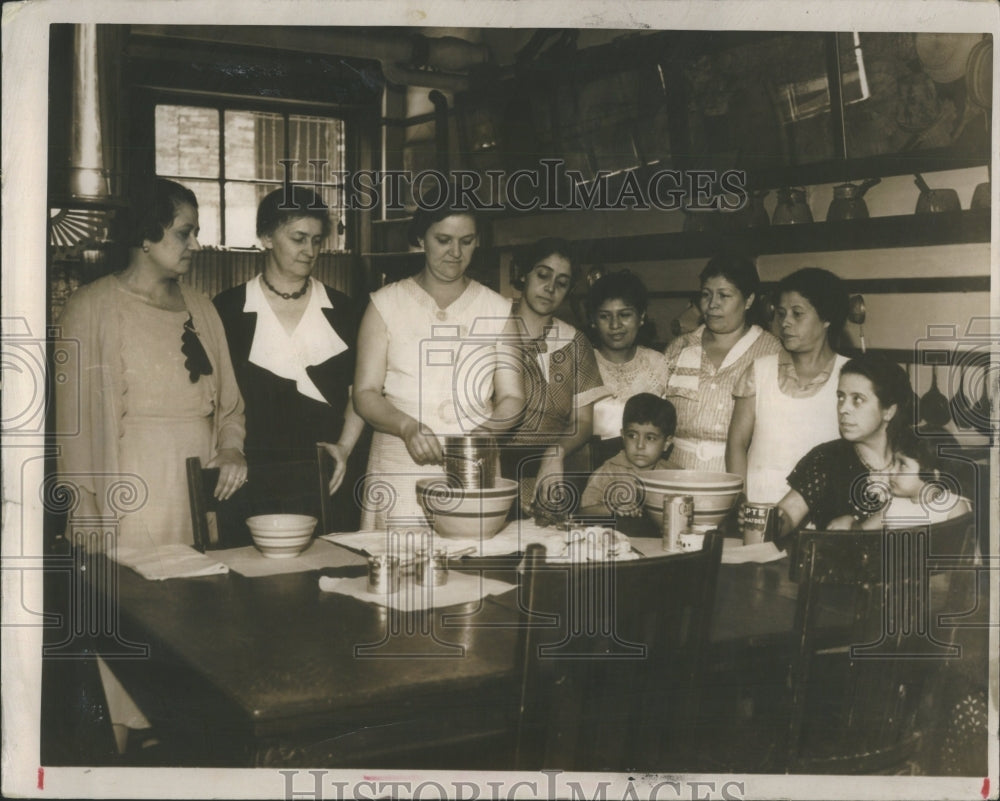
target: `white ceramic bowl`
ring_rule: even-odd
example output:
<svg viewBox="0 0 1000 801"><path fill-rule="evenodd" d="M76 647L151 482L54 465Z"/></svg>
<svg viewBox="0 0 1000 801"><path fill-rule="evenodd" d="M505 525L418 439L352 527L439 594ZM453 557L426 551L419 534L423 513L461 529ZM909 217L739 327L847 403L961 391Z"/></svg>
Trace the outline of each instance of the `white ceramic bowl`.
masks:
<svg viewBox="0 0 1000 801"><path fill-rule="evenodd" d="M424 512L432 521L435 531L442 537L456 539L486 539L494 537L505 526L507 515L518 492L518 485L514 480L500 478L496 479L496 486L488 489L466 489L449 486L443 477L422 479L417 481L417 495Z"/></svg>
<svg viewBox="0 0 1000 801"><path fill-rule="evenodd" d="M721 472L682 470L655 470L638 474L645 493L644 506L645 513L661 528L664 497L668 495L691 495L694 502L694 525L697 530L704 531L715 527L722 521L733 506L743 488L743 480L739 475Z"/></svg>
<svg viewBox="0 0 1000 801"><path fill-rule="evenodd" d="M247 518L246 523L250 531L255 545L265 558L291 558L300 554L309 546L318 521L315 517L293 514L268 514Z"/></svg>

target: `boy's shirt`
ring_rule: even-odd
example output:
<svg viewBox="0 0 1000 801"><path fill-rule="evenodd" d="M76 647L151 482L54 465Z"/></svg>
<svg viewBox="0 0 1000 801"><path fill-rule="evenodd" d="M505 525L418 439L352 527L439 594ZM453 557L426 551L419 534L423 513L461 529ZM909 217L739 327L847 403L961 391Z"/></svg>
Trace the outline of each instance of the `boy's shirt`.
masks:
<svg viewBox="0 0 1000 801"><path fill-rule="evenodd" d="M627 459L624 448L598 468L589 479L580 502L581 507L601 505L610 512L612 512L605 501L605 493L610 485L616 482L631 480L637 487L637 498L640 487L637 476L642 473L654 470L669 469L667 460L661 457L654 465L649 468L642 470L636 467Z"/></svg>

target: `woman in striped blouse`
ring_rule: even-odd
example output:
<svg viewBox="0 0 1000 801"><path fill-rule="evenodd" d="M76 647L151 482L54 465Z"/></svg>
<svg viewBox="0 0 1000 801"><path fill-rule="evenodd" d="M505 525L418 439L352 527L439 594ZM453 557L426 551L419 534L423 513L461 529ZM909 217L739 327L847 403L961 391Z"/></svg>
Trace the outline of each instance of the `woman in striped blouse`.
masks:
<svg viewBox="0 0 1000 801"><path fill-rule="evenodd" d="M716 471L724 471L727 434L734 404L733 391L735 383L754 359L781 350L780 341L747 318L759 290L759 277L752 261L744 256L728 256L713 257L700 274L701 291L699 306L704 322L695 330L674 340L666 349L667 368L666 397L676 407L678 419L674 445L668 460L671 468Z"/></svg>

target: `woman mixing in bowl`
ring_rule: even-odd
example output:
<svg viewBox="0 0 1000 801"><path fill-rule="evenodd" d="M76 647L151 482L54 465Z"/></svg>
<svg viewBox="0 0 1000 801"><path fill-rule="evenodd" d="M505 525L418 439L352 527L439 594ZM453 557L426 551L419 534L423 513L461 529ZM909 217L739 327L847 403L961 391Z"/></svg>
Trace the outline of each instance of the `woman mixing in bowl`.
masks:
<svg viewBox="0 0 1000 801"><path fill-rule="evenodd" d="M349 297L311 277L323 241L329 234L331 224L327 209L313 192L295 186L290 193L281 188L266 195L258 206L256 230L265 252L262 273L246 283L220 293L214 300L226 330L232 360L246 407L247 425L246 454L250 467L251 513L292 512L320 517L320 500L316 491L315 447L320 443L333 458L335 467L328 491L333 494L343 481L349 457L365 426L351 404L351 386L354 376L358 314ZM356 529L354 495L346 490L338 498L336 518L346 530Z"/></svg>
<svg viewBox="0 0 1000 801"><path fill-rule="evenodd" d="M678 419L677 431L669 460L671 468L713 471L725 471L726 438L733 409L733 389L737 380L755 358L780 351L780 343L775 337L749 321L748 313L758 293L759 279L755 266L748 258L737 256L717 256L710 260L700 274L701 292L699 306L705 322L695 330L676 339L665 351L668 367L666 396L676 407Z"/></svg>
<svg viewBox="0 0 1000 801"><path fill-rule="evenodd" d="M605 440L620 437L624 405L629 398L640 393L650 393L662 398L666 390L667 360L663 354L638 344L640 332L644 324L648 300L647 290L640 278L625 270L601 277L589 291L587 299L588 316L596 339L595 355L603 384L612 394L596 402L593 409L593 433Z"/></svg>
<svg viewBox="0 0 1000 801"><path fill-rule="evenodd" d="M803 455L816 445L835 438L838 433L835 414L837 383L840 370L848 359L836 352L848 311L848 294L841 280L831 272L817 268L805 268L787 275L777 286L776 316L783 348L779 352L756 359L734 388L735 404L727 442L727 470L745 476L746 497L752 502L774 504L788 493L787 475Z"/></svg>
<svg viewBox="0 0 1000 801"><path fill-rule="evenodd" d="M531 511L537 499L535 476L544 476L546 484L555 487L563 472L564 460L588 441L592 434L594 402L610 394L602 383L592 347L582 332L553 315L564 300L578 274L569 243L562 239L546 238L533 244L518 265L518 276L514 285L523 294L512 309L512 315L520 335L525 402L524 419L503 457L504 475L519 479L521 511Z"/></svg>
<svg viewBox="0 0 1000 801"><path fill-rule="evenodd" d="M373 293L361 324L354 388L356 410L374 429L363 501L362 529L385 529L388 516L424 517L415 492L418 478L443 474L441 436L477 433L499 433L517 424L523 411L524 399L513 353L502 367L505 350L501 335L509 324L510 301L465 275L478 243L476 214L470 207L456 203L453 188L442 198L438 192L422 197L409 231L410 243L424 250L424 267L417 275L389 285Z"/></svg>

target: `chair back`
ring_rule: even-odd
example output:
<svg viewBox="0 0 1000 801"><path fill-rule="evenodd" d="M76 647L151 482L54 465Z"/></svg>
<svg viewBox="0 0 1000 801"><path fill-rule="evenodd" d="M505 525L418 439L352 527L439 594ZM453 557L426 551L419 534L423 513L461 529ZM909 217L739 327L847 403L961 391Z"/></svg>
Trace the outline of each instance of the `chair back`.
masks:
<svg viewBox="0 0 1000 801"><path fill-rule="evenodd" d="M218 468L204 468L199 457L191 457L186 460L187 482L195 546L199 550L239 547L252 544L252 538L244 520L255 514L286 512L315 514L319 518L322 533L329 533L334 520L328 488L333 468L332 458L322 447L317 445L314 459L283 463L250 465L248 471L248 482L225 501L220 502L213 496L220 472ZM276 484L290 485L288 479L302 476L302 486L296 488L299 497L289 500L274 491ZM214 524L210 514L214 512Z"/></svg>
<svg viewBox="0 0 1000 801"><path fill-rule="evenodd" d="M601 560L578 564L546 563L544 547L533 545L527 551L521 589L522 622L519 647L521 679L516 765L518 769L606 770L610 771L665 770L672 737L698 701L696 690L710 625L722 548L722 535L711 531L701 551L628 561Z"/></svg>
<svg viewBox="0 0 1000 801"><path fill-rule="evenodd" d="M972 514L953 521L905 530L850 532L803 531L797 542L799 581L795 625L796 647L790 670L791 703L786 754L788 772L837 773L866 773L899 770L916 754L920 737L916 721L921 699L950 658L958 657L958 648L942 637L933 622L930 586L933 571L956 559L969 559L974 550ZM954 603L949 591L947 605Z"/></svg>

